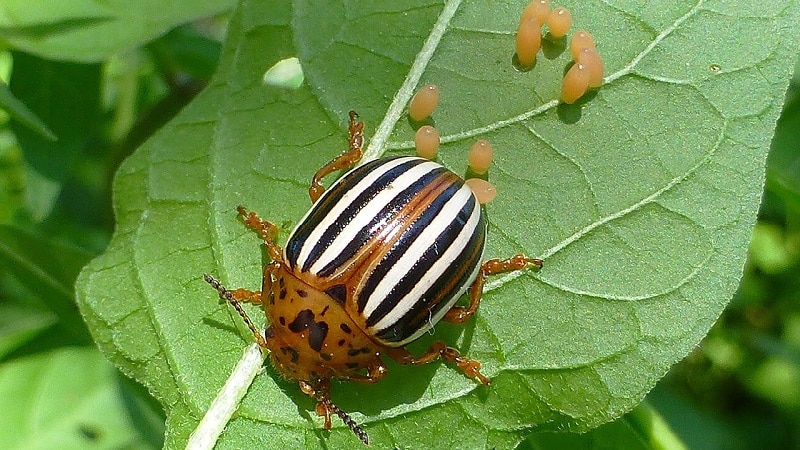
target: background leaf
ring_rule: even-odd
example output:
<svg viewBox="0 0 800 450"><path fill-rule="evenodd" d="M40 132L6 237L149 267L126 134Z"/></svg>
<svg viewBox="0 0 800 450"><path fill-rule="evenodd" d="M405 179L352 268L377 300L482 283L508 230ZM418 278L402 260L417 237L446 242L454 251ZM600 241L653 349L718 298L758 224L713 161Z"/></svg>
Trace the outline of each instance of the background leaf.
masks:
<svg viewBox="0 0 800 450"><path fill-rule="evenodd" d="M121 381L114 367L92 348L66 348L48 353L43 353L4 364L0 369L0 392L5 408L19 413L7 415L0 425L0 446L7 448L45 449L49 448L78 449L144 448L148 437L135 434L135 412L120 394L124 390L120 388Z"/></svg>
<svg viewBox="0 0 800 450"><path fill-rule="evenodd" d="M40 221L50 213L61 193L63 181L78 159L86 154L86 150L97 143L89 138L96 136L101 113L100 102L100 86L101 68L99 64L81 64L49 61L23 53L14 53L14 74L10 86L12 93L45 123L53 123L50 128L58 140L50 138L18 118L12 124L17 139L24 152L28 166L27 176L29 209L34 220Z"/></svg>
<svg viewBox="0 0 800 450"><path fill-rule="evenodd" d="M234 5L234 0L196 1L175 2L166 0L149 0L133 2L114 0L101 2L90 0L55 0L42 3L23 0L5 0L0 8L0 39L6 40L12 47L43 57L70 61L93 62L107 58L113 54L146 42L166 32L178 24L225 11Z"/></svg>
<svg viewBox="0 0 800 450"><path fill-rule="evenodd" d="M51 141L58 139L42 121L11 93L7 85L0 79L0 106L9 113L12 114L15 119L28 128Z"/></svg>
<svg viewBox="0 0 800 450"><path fill-rule="evenodd" d="M388 379L371 387L345 383L334 386L333 399L363 423L377 446L417 448L431 445L512 448L533 430L584 431L621 416L635 406L669 367L695 347L722 311L738 282L764 179L766 153L796 54L798 7L796 0L751 6L702 0L695 2L649 2L644 9L621 2L568 2L578 28L591 29L606 63L607 84L574 107L555 102L569 55L556 43L545 49L534 70L520 74L511 67L513 35L524 2L497 3L491 7L476 3L396 2L384 7L370 2L338 4L306 2L293 9L280 2L243 2L231 25L215 82L121 166L115 185L118 227L107 252L87 266L77 282L82 311L103 351L127 374L143 382L168 408L167 446L181 446L251 338L200 277L205 271L217 274L229 287L258 287L262 260L257 238L237 221L233 208L241 203L279 224L293 225L308 207L306 189L311 173L345 147L344 121L349 108L358 110L367 124L373 154L409 151L412 130L398 112L415 87L413 74L438 84L444 94L434 118L445 140L440 159L456 171L464 170L466 150L477 137L490 139L497 153L490 177L501 194L488 208L490 220L489 256L506 256L519 251L547 258L542 272L496 278L477 318L465 327L437 325L435 334L482 361L493 387L481 388L442 364L412 369L390 364ZM219 444L220 448L353 446L356 438L338 422L330 433L321 432L311 401L269 367L255 382ZM308 84L289 92L261 84L262 76L273 63L298 55ZM411 347L418 352L432 337Z"/></svg>
<svg viewBox="0 0 800 450"><path fill-rule="evenodd" d="M57 333L59 339L76 343L87 343L91 342L72 297L72 287L82 266L89 260L91 255L84 250L12 226L0 225L0 265L22 285L35 295L25 297L35 297L39 299L37 306L41 309L48 310L56 317L63 328Z"/></svg>

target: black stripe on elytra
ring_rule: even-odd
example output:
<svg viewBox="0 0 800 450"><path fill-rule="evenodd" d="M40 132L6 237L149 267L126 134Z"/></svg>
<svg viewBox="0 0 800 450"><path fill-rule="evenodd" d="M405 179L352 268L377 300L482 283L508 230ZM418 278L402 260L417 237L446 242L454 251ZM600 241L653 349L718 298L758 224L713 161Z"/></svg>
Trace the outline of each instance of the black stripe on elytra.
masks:
<svg viewBox="0 0 800 450"><path fill-rule="evenodd" d="M422 175L405 189L399 193L377 213L373 215L370 221L362 227L352 240L338 253L334 259L319 271L318 276L325 277L329 276L337 270L346 261L350 259L372 238L390 226L396 226L394 221L400 211L429 185L450 171L439 166ZM395 247L403 244L397 243Z"/></svg>
<svg viewBox="0 0 800 450"><path fill-rule="evenodd" d="M431 266L450 247L469 217L471 209L465 211L466 205L462 203L457 211L450 209L445 209L445 205L453 198L463 186L463 182L459 180L452 183L435 198L418 218L403 234L397 243L369 276L359 294L359 301L365 305L367 300L373 293L379 283L404 254L406 249L410 247L422 234L427 233L431 223L435 221L446 221L450 222L436 238L431 246L425 250L422 257L395 282L391 290L367 319L367 326L373 326L399 304L403 297L409 293L428 271ZM363 313L363 308L359 303L359 311ZM470 195L467 200L474 199Z"/></svg>
<svg viewBox="0 0 800 450"><path fill-rule="evenodd" d="M350 171L340 180L328 189L312 208L314 211L303 224L301 224L289 238L285 248L286 256L286 261L292 267L296 266L297 259L302 248L309 235L314 229L312 217L318 220L322 217L335 205L348 189L368 175L374 168L382 163L382 160L374 160Z"/></svg>
<svg viewBox="0 0 800 450"><path fill-rule="evenodd" d="M470 279L475 270L481 263L486 234L486 225L482 212L476 228L467 244L456 258L456 264L450 265L422 296L418 302L398 320L389 327L376 333L376 337L387 342L400 342L427 325L430 319L460 296L459 291L472 280ZM452 283L453 279L457 279L456 283ZM448 291L447 285L452 286Z"/></svg>
<svg viewBox="0 0 800 450"><path fill-rule="evenodd" d="M362 210L364 206L401 175L413 167L427 161L420 158L410 160L391 168L381 175L372 183L360 192L344 209L341 213L322 234L317 242L307 244L313 246L301 270L307 272L338 235L352 223L354 217ZM341 199L341 195L337 201L325 209L316 209L305 222L312 229L317 227ZM369 172L358 179L345 178L340 185L351 189L365 176L374 171L379 170L387 163L398 158L392 158L388 160L378 160L382 163L373 166ZM364 243L353 240L359 248ZM310 224L316 224L313 228Z"/></svg>

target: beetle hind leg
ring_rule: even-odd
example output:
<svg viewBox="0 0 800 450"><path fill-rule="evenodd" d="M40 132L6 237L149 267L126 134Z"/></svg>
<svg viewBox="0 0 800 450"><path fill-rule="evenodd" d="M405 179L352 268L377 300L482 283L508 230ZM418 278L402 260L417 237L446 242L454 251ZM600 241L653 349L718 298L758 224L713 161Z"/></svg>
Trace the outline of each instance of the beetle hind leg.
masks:
<svg viewBox="0 0 800 450"><path fill-rule="evenodd" d="M453 323L463 323L475 314L480 303L481 298L484 285L488 276L508 272L525 269L530 266L542 267L543 261L537 258L530 258L522 254L518 254L506 259L492 259L484 262L479 271L478 276L469 289L469 295L470 301L467 307L455 306L446 313L442 320Z"/></svg>
<svg viewBox="0 0 800 450"><path fill-rule="evenodd" d="M449 347L442 341L436 341L430 345L426 352L419 357L415 357L408 352L405 348L394 348L386 350L389 356L399 363L406 365L420 365L429 363L437 360L442 359L454 365L468 377L473 379L485 385L490 385L490 379L483 375L480 371L481 363L462 355L456 348Z"/></svg>

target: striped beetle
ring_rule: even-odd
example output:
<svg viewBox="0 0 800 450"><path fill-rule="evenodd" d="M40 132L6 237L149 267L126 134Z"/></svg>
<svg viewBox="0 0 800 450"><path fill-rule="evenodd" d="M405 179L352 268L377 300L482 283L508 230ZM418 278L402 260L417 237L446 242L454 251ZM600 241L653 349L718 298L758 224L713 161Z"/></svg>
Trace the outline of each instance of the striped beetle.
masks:
<svg viewBox="0 0 800 450"><path fill-rule="evenodd" d="M379 355L384 354L402 364L420 365L441 359L453 364L467 376L487 386L491 381L480 372L480 364L439 340L434 343L418 358L403 348L442 320L463 324L478 308L484 283L488 275L527 268L530 264L541 267L543 262L520 254L505 260L493 259L481 264L485 245L486 221L480 204L461 178L437 163L418 157L397 157L374 160L348 171L326 191L320 182L327 174L353 166L362 158L363 125L351 111L349 130L349 150L322 167L314 176L309 192L313 205L288 238L284 250L275 243L278 227L239 206L237 210L247 227L257 232L263 239L272 261L264 267L261 291L229 290L208 274L204 278L236 309L252 332L259 346L269 353L273 364L284 377L298 382L302 391L317 400L317 414L324 416L324 429L331 428L331 412L337 415L366 445L368 434L329 399L331 378L374 383L386 375L386 367ZM239 302L263 304L269 325L263 335L256 329ZM468 289L469 306L453 306Z"/></svg>

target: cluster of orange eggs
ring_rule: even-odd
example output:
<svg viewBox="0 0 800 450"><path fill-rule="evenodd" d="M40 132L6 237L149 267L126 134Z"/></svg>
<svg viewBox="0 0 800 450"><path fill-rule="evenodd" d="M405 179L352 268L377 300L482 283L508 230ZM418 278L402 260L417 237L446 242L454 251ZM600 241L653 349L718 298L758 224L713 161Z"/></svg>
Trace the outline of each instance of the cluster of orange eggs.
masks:
<svg viewBox="0 0 800 450"><path fill-rule="evenodd" d="M520 68L528 68L533 66L542 43L542 26L547 24L548 38L564 39L572 25L572 16L568 8L560 7L551 10L549 0L534 0L526 6L521 15L516 40L516 57ZM604 66L602 60L596 50L593 37L586 31L578 31L572 38L569 46L574 63L566 73L562 84L561 99L564 103L572 104L583 96L589 88L602 86ZM439 88L434 84L427 84L417 91L408 105L408 115L411 121L418 124L428 119L437 107L439 99ZM416 150L418 155L427 159L435 159L440 145L440 134L434 126L427 124L417 128L414 140ZM491 145L486 140L479 140L472 146L468 158L470 170L480 177L487 172L492 160L493 152ZM496 194L494 186L479 177L466 180L482 204L492 200Z"/></svg>
<svg viewBox="0 0 800 450"><path fill-rule="evenodd" d="M541 28L545 23L548 28L548 36L555 39L561 39L566 36L572 24L572 16L568 9L561 7L551 10L549 0L534 0L526 6L521 15L516 38L516 57L520 68L529 68L533 66L542 43L542 36ZM561 100L565 103L569 104L573 103L583 96L589 88L599 87L602 83L604 67L602 60L596 50L593 38L587 31L577 31L570 42L570 51L573 57L574 65L567 71L562 85Z"/></svg>
<svg viewBox="0 0 800 450"><path fill-rule="evenodd" d="M414 122L421 122L429 118L438 104L439 96L439 88L433 84L429 84L418 90L409 103L408 112L409 118ZM435 159L440 145L440 136L438 130L431 125L422 125L416 132L414 141L417 154L421 157L428 159ZM468 162L470 170L479 176L485 174L488 170L493 157L493 149L487 140L478 140L472 147L468 156ZM465 182L473 191L481 204L491 201L496 195L496 188L489 182L480 178L470 178Z"/></svg>

